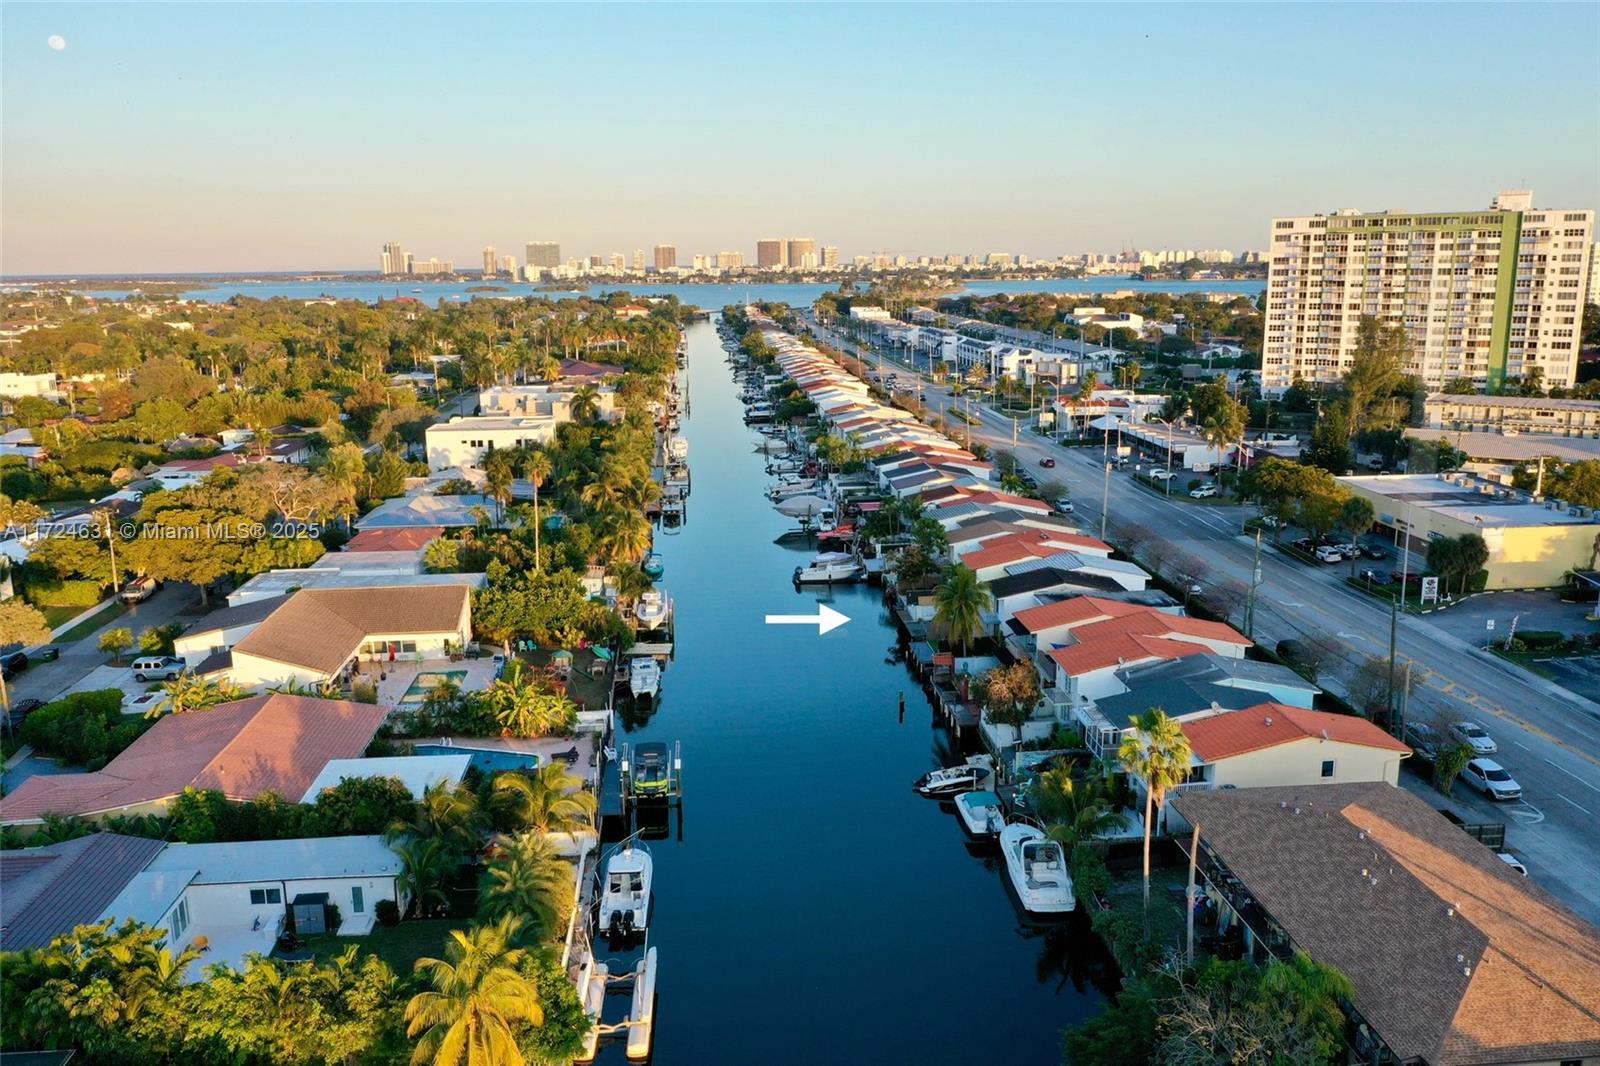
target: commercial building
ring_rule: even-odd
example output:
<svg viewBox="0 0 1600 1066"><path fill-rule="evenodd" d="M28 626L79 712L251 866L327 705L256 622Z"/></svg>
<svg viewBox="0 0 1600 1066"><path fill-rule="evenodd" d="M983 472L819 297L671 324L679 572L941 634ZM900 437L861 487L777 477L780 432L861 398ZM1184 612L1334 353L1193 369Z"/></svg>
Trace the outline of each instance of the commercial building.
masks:
<svg viewBox="0 0 1600 1066"><path fill-rule="evenodd" d="M1206 950L1228 957L1289 960L1299 951L1342 972L1354 986L1353 1000L1342 1005L1348 1017L1353 1061L1448 1066L1520 1066L1594 1063L1600 1055L1600 932L1441 815L1424 799L1385 782L1259 788L1178 790L1168 805L1198 830L1198 847L1192 856L1203 901L1196 930ZM1180 833L1177 844L1189 852L1192 835Z"/></svg>
<svg viewBox="0 0 1600 1066"><path fill-rule="evenodd" d="M657 244L654 249L654 261L655 269L659 271L674 270L677 266L677 252L675 246L667 244Z"/></svg>
<svg viewBox="0 0 1600 1066"><path fill-rule="evenodd" d="M1506 434L1532 433L1570 437L1600 437L1600 401L1535 397L1475 395L1431 394L1425 399L1423 424L1429 428L1455 430L1496 432Z"/></svg>
<svg viewBox="0 0 1600 1066"><path fill-rule="evenodd" d="M1407 332L1413 349L1406 369L1432 388L1463 377L1482 389L1538 372L1545 386L1570 386L1575 380L1582 308L1594 224L1593 210L1533 209L1529 190L1502 191L1487 211L1421 213L1340 211L1333 214L1273 219L1262 376L1263 388L1276 395L1298 380L1332 383L1348 368L1356 350L1359 318L1367 314Z"/></svg>
<svg viewBox="0 0 1600 1066"><path fill-rule="evenodd" d="M1553 587L1565 584L1569 571L1594 569L1600 522L1589 509L1551 498L1539 498L1470 474L1455 472L1435 474L1350 476L1337 479L1343 486L1372 503L1377 523L1410 549L1413 571L1421 572L1430 540L1479 534L1488 548L1486 589Z"/></svg>
<svg viewBox="0 0 1600 1066"><path fill-rule="evenodd" d="M757 240L757 256L756 265L759 269L770 270L782 269L787 265L788 257L788 249L786 240L769 238Z"/></svg>

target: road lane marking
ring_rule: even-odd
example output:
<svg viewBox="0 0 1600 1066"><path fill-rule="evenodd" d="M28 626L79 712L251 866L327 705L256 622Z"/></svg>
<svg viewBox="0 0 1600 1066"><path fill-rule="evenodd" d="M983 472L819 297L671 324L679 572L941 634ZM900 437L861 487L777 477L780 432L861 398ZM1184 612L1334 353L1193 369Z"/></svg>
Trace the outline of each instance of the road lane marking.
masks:
<svg viewBox="0 0 1600 1066"><path fill-rule="evenodd" d="M1585 814L1592 817L1592 813L1586 808L1562 794L1558 792L1555 794L1566 802L1579 810Z"/></svg>
<svg viewBox="0 0 1600 1066"><path fill-rule="evenodd" d="M1509 741L1520 749L1530 752L1533 750L1519 741L1513 740Z"/></svg>
<svg viewBox="0 0 1600 1066"><path fill-rule="evenodd" d="M1548 758L1543 759L1555 769L1566 774L1592 790L1600 794L1600 787L1561 766L1558 765Z"/></svg>

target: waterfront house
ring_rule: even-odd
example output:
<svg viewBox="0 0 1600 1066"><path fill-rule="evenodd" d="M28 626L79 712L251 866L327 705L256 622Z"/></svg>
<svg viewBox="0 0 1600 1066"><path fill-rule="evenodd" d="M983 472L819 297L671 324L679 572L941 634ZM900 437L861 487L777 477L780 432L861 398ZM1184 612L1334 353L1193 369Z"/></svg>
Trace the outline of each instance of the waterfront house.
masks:
<svg viewBox="0 0 1600 1066"><path fill-rule="evenodd" d="M46 813L99 819L111 815L160 814L185 788L214 789L235 800L250 800L268 789L286 797L300 797L330 759L359 756L371 741L388 711L375 705L274 693L256 696L181 715L166 715L99 771L80 774L37 775L28 779L0 801L0 824L31 827L41 824Z"/></svg>
<svg viewBox="0 0 1600 1066"><path fill-rule="evenodd" d="M1417 797L1384 781L1348 784L1184 791L1169 800L1174 811L1195 828L1199 844L1190 855L1216 926L1206 921L1203 936L1239 946L1249 959L1288 958L1297 950L1339 969L1354 984L1354 998L1346 1004L1353 1061L1461 1066L1584 1064L1600 1060L1600 932ZM1188 853L1194 836L1184 832L1177 842Z"/></svg>
<svg viewBox="0 0 1600 1066"><path fill-rule="evenodd" d="M347 560L343 553L329 553L311 567L273 570L254 576L227 596L228 604L235 606L261 599L276 599L301 589L357 589L386 587L423 588L442 586L459 586L470 589L484 587L488 580L483 573L460 573L430 574L417 572L419 566L400 561L391 562L385 552L377 560L367 553L361 553Z"/></svg>
<svg viewBox="0 0 1600 1066"><path fill-rule="evenodd" d="M479 512L492 519L496 513L496 503L488 497L478 494L452 495L432 495L417 494L385 500L355 523L360 530L412 527L470 528L479 525Z"/></svg>
<svg viewBox="0 0 1600 1066"><path fill-rule="evenodd" d="M401 782L415 798L421 798L426 789L439 785L453 787L463 779L472 760L471 754L453 754L339 759L330 760L307 788L299 802L314 804L323 791L334 788L347 780L358 779L393 778Z"/></svg>
<svg viewBox="0 0 1600 1066"><path fill-rule="evenodd" d="M13 952L46 947L52 939L70 932L76 926L95 922L120 891L166 845L160 840L109 833L97 833L50 845L0 852L0 952Z"/></svg>

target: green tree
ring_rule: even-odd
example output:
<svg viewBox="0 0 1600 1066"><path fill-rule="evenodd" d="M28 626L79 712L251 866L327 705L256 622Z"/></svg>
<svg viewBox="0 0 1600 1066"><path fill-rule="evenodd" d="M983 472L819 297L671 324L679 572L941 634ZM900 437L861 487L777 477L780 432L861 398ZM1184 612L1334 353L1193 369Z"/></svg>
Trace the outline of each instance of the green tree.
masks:
<svg viewBox="0 0 1600 1066"><path fill-rule="evenodd" d="M543 520L539 502L539 493L543 484L550 476L554 469L553 462L548 454L543 451L534 450L529 452L524 464L523 473L532 486L534 514L533 528L535 563L535 569L541 572L543 559L540 543L540 537Z"/></svg>
<svg viewBox="0 0 1600 1066"><path fill-rule="evenodd" d="M1006 666L997 667L984 674L978 686L981 700L988 718L994 724L1020 728L1029 718L1041 695L1038 674L1030 662L1019 661Z"/></svg>
<svg viewBox="0 0 1600 1066"><path fill-rule="evenodd" d="M1179 722L1168 716L1162 708L1152 707L1141 714L1130 717L1131 730L1124 737L1118 750L1118 761L1126 773L1141 779L1145 785L1145 806L1143 844L1144 911L1148 923L1150 864L1150 842L1153 829L1152 806L1158 815L1163 808L1167 792L1187 780L1191 755L1189 741Z"/></svg>
<svg viewBox="0 0 1600 1066"><path fill-rule="evenodd" d="M1356 344L1349 367L1342 377L1348 412L1347 438L1374 428L1383 428L1397 423L1399 408L1391 398L1399 385L1410 354L1409 339L1403 327L1385 324L1368 315L1362 315L1358 322Z"/></svg>
<svg viewBox="0 0 1600 1066"><path fill-rule="evenodd" d="M397 887L410 901L410 906L419 916L426 917L439 912L449 901L443 887L454 865L444 841L434 838L425 839L409 838L393 847L400 862L400 872L397 878Z"/></svg>
<svg viewBox="0 0 1600 1066"><path fill-rule="evenodd" d="M574 900L575 867L557 853L547 836L536 832L525 832L512 838L488 864L479 912L481 917L493 920L510 915L521 916L525 922L524 932L529 938L557 933L570 914Z"/></svg>
<svg viewBox="0 0 1600 1066"><path fill-rule="evenodd" d="M501 450L495 450L488 453L484 460L487 494L496 502L497 521L503 521L504 504L509 500L511 489L515 476L514 461L511 453Z"/></svg>
<svg viewBox="0 0 1600 1066"><path fill-rule="evenodd" d="M453 863L458 863L478 850L481 843L485 821L475 792L464 783L452 785L442 781L425 788L409 819L396 822L387 829L385 835L390 841L405 840L439 841Z"/></svg>
<svg viewBox="0 0 1600 1066"><path fill-rule="evenodd" d="M1570 503L1600 509L1600 460L1582 460L1563 465L1547 472L1545 479L1544 494Z"/></svg>
<svg viewBox="0 0 1600 1066"><path fill-rule="evenodd" d="M521 921L512 915L492 924L451 931L444 958L419 958L415 970L432 988L413 996L405 1010L409 1036L419 1039L411 1059L414 1066L519 1066L525 1062L516 1038L519 1026L540 1026L544 1021L536 984L519 970L527 952L511 946L520 931Z"/></svg>
<svg viewBox="0 0 1600 1066"><path fill-rule="evenodd" d="M196 676L191 671L185 671L178 676L164 682L161 687L163 698L148 711L146 717L156 718L165 713L183 714L239 699L244 695L243 691L227 680Z"/></svg>
<svg viewBox="0 0 1600 1066"><path fill-rule="evenodd" d="M104 632L98 640L98 649L110 655L114 664L120 664L123 653L132 647L134 643L134 638L131 629L127 627L115 627Z"/></svg>
<svg viewBox="0 0 1600 1066"><path fill-rule="evenodd" d="M1470 744L1463 742L1458 744L1442 747L1436 754L1432 769L1432 782L1438 790L1448 797L1452 794L1455 782L1468 763L1476 754L1475 750Z"/></svg>
<svg viewBox="0 0 1600 1066"><path fill-rule="evenodd" d="M592 828L597 807L596 796L583 788L583 778L569 772L558 762L553 762L532 773L510 771L497 776L494 781L492 805L514 826L543 833L572 833Z"/></svg>
<svg viewBox="0 0 1600 1066"><path fill-rule="evenodd" d="M979 582L974 571L961 563L952 565L935 592L934 620L947 641L960 641L964 656L969 649L970 641L984 634L983 612L989 608L989 593Z"/></svg>
<svg viewBox="0 0 1600 1066"><path fill-rule="evenodd" d="M1360 536L1370 530L1376 519L1376 512L1369 500L1364 497L1351 494L1341 505L1337 520L1337 527L1350 535L1351 543L1355 544ZM1351 557L1351 573L1354 573L1356 557Z"/></svg>
<svg viewBox="0 0 1600 1066"><path fill-rule="evenodd" d="M48 642L53 635L43 613L17 598L0 602L0 646L19 644L25 647ZM0 676L0 709L9 723L10 714L9 692L4 678Z"/></svg>

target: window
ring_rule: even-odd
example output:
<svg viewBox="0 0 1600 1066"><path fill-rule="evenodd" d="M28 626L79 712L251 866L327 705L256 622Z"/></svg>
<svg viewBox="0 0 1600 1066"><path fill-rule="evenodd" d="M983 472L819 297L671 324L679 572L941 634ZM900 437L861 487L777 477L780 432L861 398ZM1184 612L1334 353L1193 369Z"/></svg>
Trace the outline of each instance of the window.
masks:
<svg viewBox="0 0 1600 1066"><path fill-rule="evenodd" d="M188 927L190 923L190 917L186 898L182 898L172 912L169 924L174 942L182 937L183 933Z"/></svg>
<svg viewBox="0 0 1600 1066"><path fill-rule="evenodd" d="M250 901L252 905L277 904L281 903L281 890L277 888L267 888L263 889L250 889Z"/></svg>
<svg viewBox="0 0 1600 1066"><path fill-rule="evenodd" d="M364 892L362 887L358 886L352 886L351 890L352 912L358 914L364 913Z"/></svg>
<svg viewBox="0 0 1600 1066"><path fill-rule="evenodd" d="M1324 760L1321 765L1321 778L1328 779L1334 777L1335 771L1335 760Z"/></svg>

